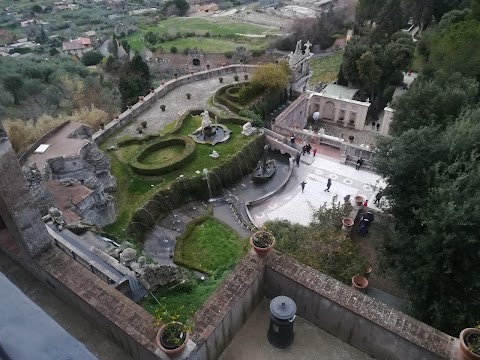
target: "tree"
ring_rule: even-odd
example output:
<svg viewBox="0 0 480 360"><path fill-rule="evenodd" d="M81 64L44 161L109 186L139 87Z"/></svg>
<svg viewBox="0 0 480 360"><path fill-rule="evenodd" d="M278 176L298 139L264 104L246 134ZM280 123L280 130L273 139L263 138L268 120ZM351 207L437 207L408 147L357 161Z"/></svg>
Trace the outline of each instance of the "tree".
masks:
<svg viewBox="0 0 480 360"><path fill-rule="evenodd" d="M424 77L416 80L405 94L402 95L393 105L395 110L393 120L390 129L390 134L398 136L411 129L419 129L426 126L430 127L435 126L444 129L455 120L466 107L473 106L477 103L477 98L479 94L479 85L475 80L463 77L458 73L451 74L447 75L439 71L432 80Z"/></svg>
<svg viewBox="0 0 480 360"><path fill-rule="evenodd" d="M130 44L129 44L127 39L123 39L121 42L121 44L127 55L131 54L130 53L130 48L131 50Z"/></svg>
<svg viewBox="0 0 480 360"><path fill-rule="evenodd" d="M401 2L397 0L388 0L383 7L375 20L377 26L375 28L372 34L372 41L378 43L385 43L389 42L392 35L402 29L406 21L406 17L403 10Z"/></svg>
<svg viewBox="0 0 480 360"><path fill-rule="evenodd" d="M435 69L441 69L445 71L451 71L454 69L467 76L474 76L480 79L480 21L474 20L468 20L450 24L443 33L437 34L431 37L429 63Z"/></svg>
<svg viewBox="0 0 480 360"><path fill-rule="evenodd" d="M20 99L22 94L22 90L24 83L22 78L18 75L8 75L3 78L3 85L5 89L11 93L14 99L14 104L18 105L20 103Z"/></svg>
<svg viewBox="0 0 480 360"><path fill-rule="evenodd" d="M164 4L163 11L166 16L176 15L180 16L184 16L187 15L190 8L190 4L185 0L170 0ZM173 5L175 8L175 10L173 10Z"/></svg>
<svg viewBox="0 0 480 360"><path fill-rule="evenodd" d="M233 58L236 63L240 63L241 62L246 63L251 57L251 53L249 50L242 46L239 46L238 48L237 46L233 55Z"/></svg>
<svg viewBox="0 0 480 360"><path fill-rule="evenodd" d="M382 251L382 264L392 272L408 293L413 306L415 316L441 330L456 336L462 328L475 324L480 318L480 309L477 305L480 287L478 254L480 250L477 225L480 220L480 194L478 190L478 181L480 174L478 143L480 136L480 109L464 111L446 126L437 127L435 122L430 126L405 131L401 135L383 140L379 145L377 167L387 183L384 193L390 200L390 212L395 222L391 221L387 229ZM445 119L438 119L444 124Z"/></svg>
<svg viewBox="0 0 480 360"><path fill-rule="evenodd" d="M286 89L289 81L289 75L284 66L280 64L268 64L257 67L253 72L251 84L256 87L260 88L268 92L276 92L281 90Z"/></svg>
<svg viewBox="0 0 480 360"><path fill-rule="evenodd" d="M103 55L101 53L94 51L89 51L84 54L81 60L84 65L86 66L90 66L99 64L103 59Z"/></svg>
<svg viewBox="0 0 480 360"><path fill-rule="evenodd" d="M124 65L119 78L119 89L121 96L122 108L125 109L129 103L132 104L137 102L139 96L143 96L148 93L150 86L150 73L148 65L145 63L140 55L137 52L130 62Z"/></svg>
<svg viewBox="0 0 480 360"><path fill-rule="evenodd" d="M36 4L32 6L32 11L37 14L39 14L43 12L43 10L42 6L41 6L37 4Z"/></svg>
<svg viewBox="0 0 480 360"><path fill-rule="evenodd" d="M143 78L148 81L150 80L150 73L148 64L144 62L142 58L138 52L134 55L128 66L129 70L129 72L137 73L138 74Z"/></svg>
<svg viewBox="0 0 480 360"><path fill-rule="evenodd" d="M385 0L360 0L358 5L357 12L357 16L360 22L369 21L374 21L377 17L385 4Z"/></svg>

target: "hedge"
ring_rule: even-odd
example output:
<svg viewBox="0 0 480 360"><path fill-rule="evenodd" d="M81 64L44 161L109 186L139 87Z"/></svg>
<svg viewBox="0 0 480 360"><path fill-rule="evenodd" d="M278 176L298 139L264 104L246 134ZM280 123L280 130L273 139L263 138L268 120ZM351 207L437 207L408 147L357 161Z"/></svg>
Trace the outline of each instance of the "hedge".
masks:
<svg viewBox="0 0 480 360"><path fill-rule="evenodd" d="M243 107L234 101L228 99L225 95L225 93L229 88L238 87L237 83L232 85L228 85L221 88L217 90L214 96L215 101L225 106L230 110L235 113L237 113L242 110Z"/></svg>
<svg viewBox="0 0 480 360"><path fill-rule="evenodd" d="M154 175L161 175L183 167L186 164L192 161L194 157L195 143L190 137L178 135L176 136L168 136L164 138L161 138L139 149L139 150L133 161L129 164L133 171L139 174L151 176ZM181 154L166 161L159 164L148 165L141 163L145 158L156 151L172 145L184 145L184 149Z"/></svg>
<svg viewBox="0 0 480 360"><path fill-rule="evenodd" d="M224 96L229 100L234 102L238 102L239 100L239 94L241 87L242 86L233 86L235 87L230 87L225 90Z"/></svg>

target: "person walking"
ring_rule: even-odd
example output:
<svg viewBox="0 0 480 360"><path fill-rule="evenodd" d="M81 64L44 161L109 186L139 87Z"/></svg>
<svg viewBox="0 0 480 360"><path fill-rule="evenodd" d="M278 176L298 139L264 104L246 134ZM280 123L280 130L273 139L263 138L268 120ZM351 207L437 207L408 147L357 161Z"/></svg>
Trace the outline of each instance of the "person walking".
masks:
<svg viewBox="0 0 480 360"><path fill-rule="evenodd" d="M375 197L374 204L378 206L380 205L380 201L383 196L383 191L379 191L376 195Z"/></svg>
<svg viewBox="0 0 480 360"><path fill-rule="evenodd" d="M376 125L377 131L379 131L380 125L380 123L376 123L378 124Z"/></svg>
<svg viewBox="0 0 480 360"><path fill-rule="evenodd" d="M290 139L291 145L293 147L295 147L295 135L293 134Z"/></svg>
<svg viewBox="0 0 480 360"><path fill-rule="evenodd" d="M313 155L315 158L317 151L317 150L315 147L313 151Z"/></svg>
<svg viewBox="0 0 480 360"><path fill-rule="evenodd" d="M327 188L323 191L327 192L331 192L329 190L331 186L331 180L332 179L328 178L327 183Z"/></svg>
<svg viewBox="0 0 480 360"><path fill-rule="evenodd" d="M299 167L300 157L300 153L297 153L295 160L295 161L297 165L297 167Z"/></svg>
<svg viewBox="0 0 480 360"><path fill-rule="evenodd" d="M356 168L354 169L359 170L363 163L363 159L361 158L359 158L356 163Z"/></svg>
<svg viewBox="0 0 480 360"><path fill-rule="evenodd" d="M301 185L302 191L303 194L304 190L306 183L305 181L302 181L300 185Z"/></svg>
<svg viewBox="0 0 480 360"><path fill-rule="evenodd" d="M306 147L307 154L310 154L311 149L311 145L309 143Z"/></svg>
<svg viewBox="0 0 480 360"><path fill-rule="evenodd" d="M303 146L302 149L302 156L304 156L306 151L306 146Z"/></svg>
<svg viewBox="0 0 480 360"><path fill-rule="evenodd" d="M375 121L372 121L371 126L372 126L372 130L376 129L375 128Z"/></svg>

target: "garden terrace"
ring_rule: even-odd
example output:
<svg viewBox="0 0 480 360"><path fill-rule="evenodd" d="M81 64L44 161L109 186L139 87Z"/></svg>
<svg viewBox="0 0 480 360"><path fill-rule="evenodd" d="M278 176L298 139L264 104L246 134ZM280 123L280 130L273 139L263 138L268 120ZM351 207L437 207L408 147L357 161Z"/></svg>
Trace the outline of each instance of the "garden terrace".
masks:
<svg viewBox="0 0 480 360"><path fill-rule="evenodd" d="M181 138L186 137L201 125L201 110L192 110L187 112L176 121L172 122L165 131L172 135L165 137L157 135L148 135L143 138L127 138L117 143L117 149L109 152L111 163L112 173L117 179L119 191L116 195L116 201L118 217L116 223L106 228L106 231L121 239L126 235L124 231L130 222L134 221L144 224L130 227L139 237L150 227L155 225L151 218L145 219L145 212L141 208L144 204L148 211L156 217L164 216L173 208L192 199L204 199L222 192L224 187L233 183L244 174L255 167L259 155L263 146L263 136L246 137L241 135L242 125L246 123L249 119L238 117L222 117L219 113L209 112L213 120L216 116L218 121L227 125L232 132L229 141L215 146L196 144L189 138L188 156L173 155L167 162L168 168L162 166L159 174L156 170L156 175L150 176L137 174L131 171L131 165L140 154L154 144L160 143L165 139ZM206 168L212 172L209 195L209 186L199 173ZM215 160L209 156L214 148L221 156ZM141 167L150 169L159 167L152 163ZM169 197L169 206L159 197ZM103 145L106 149L112 143L108 142ZM186 146L182 152L185 155L187 151ZM177 166L176 161L182 164Z"/></svg>

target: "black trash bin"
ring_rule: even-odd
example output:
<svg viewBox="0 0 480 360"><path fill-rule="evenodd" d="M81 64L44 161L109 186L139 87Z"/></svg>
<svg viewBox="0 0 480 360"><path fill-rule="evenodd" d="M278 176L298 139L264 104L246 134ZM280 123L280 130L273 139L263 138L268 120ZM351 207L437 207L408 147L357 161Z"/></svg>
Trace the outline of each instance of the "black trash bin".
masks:
<svg viewBox="0 0 480 360"><path fill-rule="evenodd" d="M287 348L294 342L294 334L293 327L297 308L295 303L291 298L284 296L279 296L272 299L270 306L270 324L268 332L268 340L274 347L281 348Z"/></svg>

